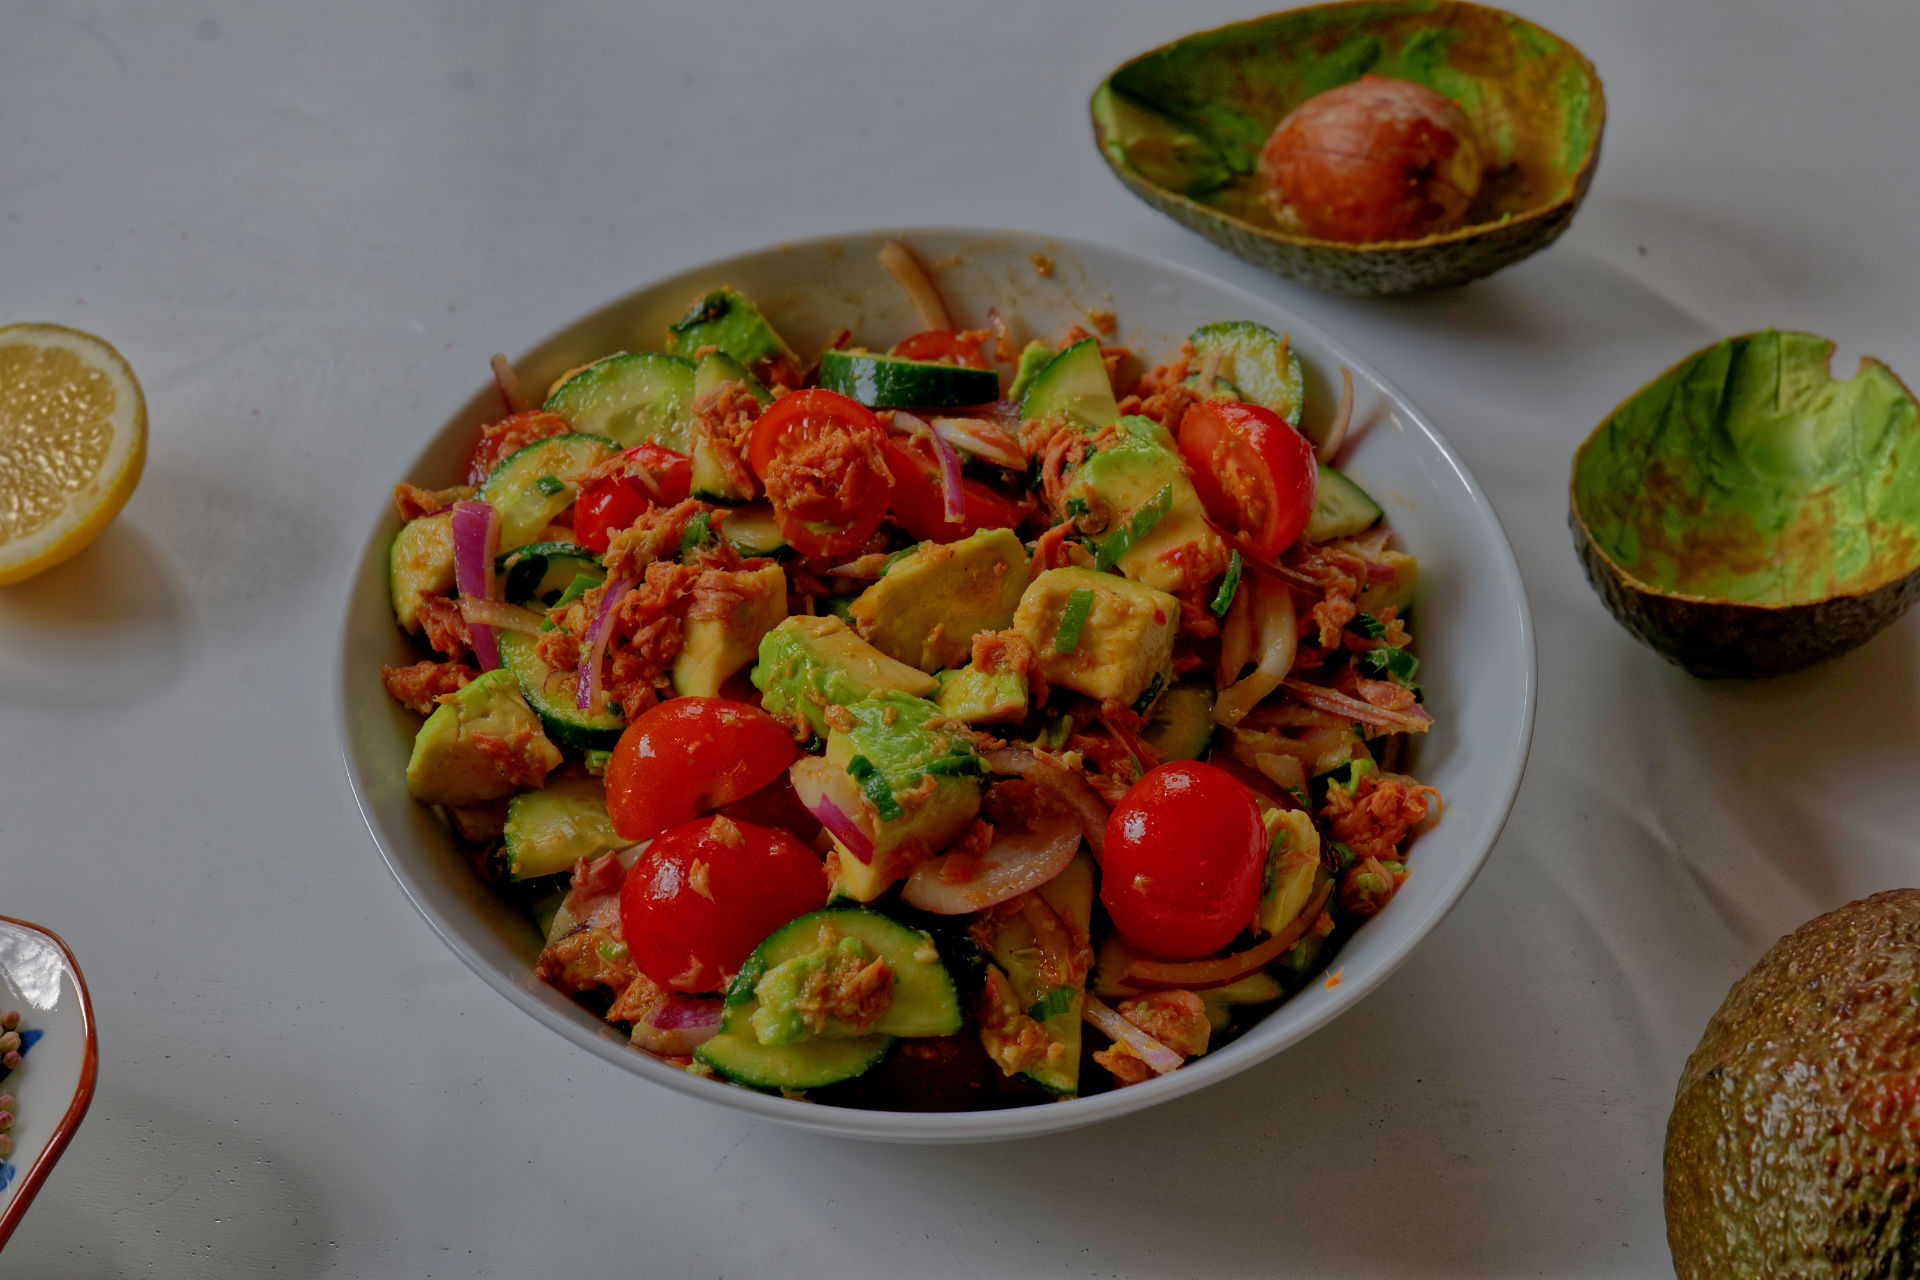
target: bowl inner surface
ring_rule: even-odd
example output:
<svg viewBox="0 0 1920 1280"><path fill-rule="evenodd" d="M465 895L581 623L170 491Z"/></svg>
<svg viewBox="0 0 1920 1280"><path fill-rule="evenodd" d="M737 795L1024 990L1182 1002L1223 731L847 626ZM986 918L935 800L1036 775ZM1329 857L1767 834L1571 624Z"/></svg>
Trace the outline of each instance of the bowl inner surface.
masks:
<svg viewBox="0 0 1920 1280"><path fill-rule="evenodd" d="M1337 401L1340 364L1354 372L1356 437L1345 466L1382 504L1398 537L1422 562L1414 633L1435 728L1416 746L1410 767L1446 797L1446 815L1411 846L1412 876L1379 917L1368 923L1337 957L1344 981L1331 990L1316 981L1232 1043L1159 1080L1111 1093L1015 1110L944 1115L834 1109L696 1077L630 1048L614 1029L529 975L540 941L531 923L487 889L469 869L439 816L409 800L403 778L417 721L383 693L379 667L416 658L392 620L387 589L387 550L398 523L382 485L367 501L380 507L351 584L343 630L341 730L349 778L374 839L405 891L454 952L502 995L570 1040L648 1080L768 1119L839 1135L907 1141L971 1141L1057 1131L1138 1110L1241 1070L1309 1034L1379 984L1457 900L1487 856L1518 790L1533 714L1534 649L1522 582L1499 523L1460 461L1409 404L1367 367L1292 313L1245 291L1194 272L1099 246L1011 232L936 229L848 235L775 247L700 267L638 291L567 327L514 363L527 387L541 389L566 369L619 349L657 349L667 325L708 289L729 283L755 299L804 360L844 325L869 346L883 347L919 328L908 303L874 256L888 235L900 234L929 265L960 326L984 324L989 306L1011 319L1018 337L1056 337L1094 308L1116 313L1118 334L1149 365L1167 357L1195 326L1218 319L1252 319L1289 332L1307 370L1307 430L1323 429ZM400 479L433 488L457 482L478 424L502 412L490 382L443 425ZM1031 254L1052 264L1043 277Z"/></svg>

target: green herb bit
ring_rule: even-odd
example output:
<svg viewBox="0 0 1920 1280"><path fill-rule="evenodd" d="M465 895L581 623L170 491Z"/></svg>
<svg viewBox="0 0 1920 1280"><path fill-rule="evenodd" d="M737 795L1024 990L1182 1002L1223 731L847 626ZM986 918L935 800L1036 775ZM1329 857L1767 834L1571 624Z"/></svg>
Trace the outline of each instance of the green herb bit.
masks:
<svg viewBox="0 0 1920 1280"><path fill-rule="evenodd" d="M1090 509L1088 502L1084 498L1076 497L1069 497L1063 503L1064 514L1072 520L1087 515Z"/></svg>
<svg viewBox="0 0 1920 1280"><path fill-rule="evenodd" d="M863 793L874 806L882 820L890 821L897 820L903 816L903 811L888 781L866 757L856 755L848 763L848 772L858 783Z"/></svg>
<svg viewBox="0 0 1920 1280"><path fill-rule="evenodd" d="M593 588L601 585L601 581L588 574L576 574L571 582L549 608L554 609L562 608L578 599ZM550 617L543 626L543 630L554 630L555 626Z"/></svg>
<svg viewBox="0 0 1920 1280"><path fill-rule="evenodd" d="M1386 624L1373 614L1361 612L1357 614L1348 626L1368 638L1379 639L1385 636Z"/></svg>
<svg viewBox="0 0 1920 1280"><path fill-rule="evenodd" d="M1362 668L1377 678L1391 680L1411 689L1420 661L1406 650L1389 647L1381 647L1361 652L1357 657Z"/></svg>
<svg viewBox="0 0 1920 1280"><path fill-rule="evenodd" d="M538 477L534 485L543 495L552 496L560 493L567 487L560 479L552 475Z"/></svg>
<svg viewBox="0 0 1920 1280"><path fill-rule="evenodd" d="M1164 690L1165 680L1161 673L1156 672L1149 684L1138 699L1132 705L1132 711L1143 714L1153 705Z"/></svg>
<svg viewBox="0 0 1920 1280"><path fill-rule="evenodd" d="M1070 1012L1075 992L1073 988L1064 986L1057 986L1049 989L1034 1001L1027 1012L1028 1016L1038 1022L1043 1022L1052 1017Z"/></svg>
<svg viewBox="0 0 1920 1280"><path fill-rule="evenodd" d="M1146 537L1169 512L1172 504L1173 492L1171 484L1166 484L1134 513L1122 528L1095 545L1096 568L1102 571L1112 568L1125 554Z"/></svg>
<svg viewBox="0 0 1920 1280"><path fill-rule="evenodd" d="M703 512L688 523L681 536L678 549L679 554L683 555L693 550L705 546L714 540L710 524L711 512Z"/></svg>
<svg viewBox="0 0 1920 1280"><path fill-rule="evenodd" d="M1093 600L1092 588L1077 588L1070 593L1053 642L1054 652L1058 655L1070 654L1076 649L1092 608Z"/></svg>
<svg viewBox="0 0 1920 1280"><path fill-rule="evenodd" d="M1236 549L1231 552L1228 568L1221 585L1210 606L1212 613L1217 617L1223 617L1228 613L1235 598L1242 579L1243 563L1240 551Z"/></svg>

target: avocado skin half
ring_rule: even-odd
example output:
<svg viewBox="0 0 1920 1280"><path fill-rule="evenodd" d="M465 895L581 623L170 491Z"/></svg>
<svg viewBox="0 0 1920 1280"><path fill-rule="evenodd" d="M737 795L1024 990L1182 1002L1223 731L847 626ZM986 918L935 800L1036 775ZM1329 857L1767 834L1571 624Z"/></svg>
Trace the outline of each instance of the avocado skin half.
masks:
<svg viewBox="0 0 1920 1280"><path fill-rule="evenodd" d="M1860 646L1898 619L1920 596L1920 569L1870 592L1799 605L1765 606L1666 594L1643 589L1620 570L1590 539L1575 510L1568 515L1576 550L1588 580L1611 614L1635 637L1698 678L1763 678L1785 674L1838 657Z"/></svg>
<svg viewBox="0 0 1920 1280"><path fill-rule="evenodd" d="M1685 1066L1667 1129L1664 1189L1669 1244L1679 1280L1756 1276L1843 1280L1920 1275L1920 889L1881 892L1816 919L1785 937L1732 989Z"/></svg>

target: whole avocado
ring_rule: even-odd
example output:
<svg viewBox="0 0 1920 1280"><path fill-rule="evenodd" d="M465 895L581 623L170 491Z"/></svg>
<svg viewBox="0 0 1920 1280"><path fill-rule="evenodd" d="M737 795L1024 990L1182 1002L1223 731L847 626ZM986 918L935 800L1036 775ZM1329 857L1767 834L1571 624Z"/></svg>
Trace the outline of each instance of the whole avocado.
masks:
<svg viewBox="0 0 1920 1280"><path fill-rule="evenodd" d="M1849 1280L1920 1275L1920 888L1884 892L1815 919L1781 940L1729 993L1685 1067L1667 1130L1664 1186L1669 1245L1681 1280L1753 1276Z"/></svg>

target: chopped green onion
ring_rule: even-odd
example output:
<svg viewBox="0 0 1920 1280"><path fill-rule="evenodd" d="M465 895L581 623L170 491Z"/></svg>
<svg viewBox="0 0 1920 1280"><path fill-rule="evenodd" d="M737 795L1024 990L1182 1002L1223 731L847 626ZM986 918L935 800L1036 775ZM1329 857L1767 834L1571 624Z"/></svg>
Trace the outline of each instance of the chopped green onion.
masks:
<svg viewBox="0 0 1920 1280"><path fill-rule="evenodd" d="M1051 988L1034 1001L1026 1015L1038 1022L1043 1022L1050 1018L1071 1011L1075 988L1064 986L1057 986Z"/></svg>
<svg viewBox="0 0 1920 1280"><path fill-rule="evenodd" d="M1236 549L1231 552L1228 569L1220 587L1210 606L1211 610L1216 617L1224 617L1230 609L1242 579L1243 563L1240 551Z"/></svg>
<svg viewBox="0 0 1920 1280"><path fill-rule="evenodd" d="M543 495L552 496L558 494L566 488L564 482L552 475L538 477L534 485Z"/></svg>
<svg viewBox="0 0 1920 1280"><path fill-rule="evenodd" d="M588 574L577 574L550 608L555 609L561 608L573 602L594 588L602 585L602 580ZM543 626L543 630L556 629L550 618Z"/></svg>
<svg viewBox="0 0 1920 1280"><path fill-rule="evenodd" d="M866 757L856 755L848 763L848 772L858 783L863 793L874 806L882 820L891 821L901 819L903 811L887 779Z"/></svg>
<svg viewBox="0 0 1920 1280"><path fill-rule="evenodd" d="M1093 589L1084 587L1073 590L1068 597L1053 644L1054 652L1058 655L1070 654L1076 649L1093 604Z"/></svg>
<svg viewBox="0 0 1920 1280"><path fill-rule="evenodd" d="M713 541L713 536L710 525L711 513L702 513L689 522L681 536L678 549L679 554L683 555Z"/></svg>
<svg viewBox="0 0 1920 1280"><path fill-rule="evenodd" d="M1378 618L1371 613L1357 613L1348 626L1368 638L1379 639L1385 635L1386 625Z"/></svg>
<svg viewBox="0 0 1920 1280"><path fill-rule="evenodd" d="M1112 568L1124 555L1145 538L1169 512L1172 504L1173 491L1171 483L1165 485L1132 515L1123 527L1095 545L1096 568L1103 571Z"/></svg>
<svg viewBox="0 0 1920 1280"><path fill-rule="evenodd" d="M964 777L968 776L983 777L987 772L986 762L977 755L969 753L943 756L930 761L925 767L927 774Z"/></svg>
<svg viewBox="0 0 1920 1280"><path fill-rule="evenodd" d="M1419 664L1418 658L1405 650L1389 647L1381 647L1361 652L1357 657L1362 668L1378 678L1391 680L1411 689Z"/></svg>
<svg viewBox="0 0 1920 1280"><path fill-rule="evenodd" d="M1163 674L1156 672L1149 684L1140 697L1133 702L1132 708L1135 712L1144 714L1161 694L1165 686L1165 680Z"/></svg>
<svg viewBox="0 0 1920 1280"><path fill-rule="evenodd" d="M584 753L584 765L589 774L596 776L603 776L612 754L611 750L605 749L587 749Z"/></svg>
<svg viewBox="0 0 1920 1280"><path fill-rule="evenodd" d="M1084 498L1076 497L1069 497L1063 503L1064 514L1069 518L1076 519L1087 514L1090 510L1089 505Z"/></svg>

